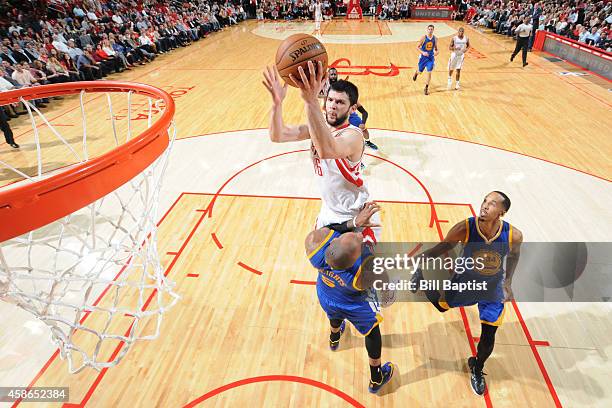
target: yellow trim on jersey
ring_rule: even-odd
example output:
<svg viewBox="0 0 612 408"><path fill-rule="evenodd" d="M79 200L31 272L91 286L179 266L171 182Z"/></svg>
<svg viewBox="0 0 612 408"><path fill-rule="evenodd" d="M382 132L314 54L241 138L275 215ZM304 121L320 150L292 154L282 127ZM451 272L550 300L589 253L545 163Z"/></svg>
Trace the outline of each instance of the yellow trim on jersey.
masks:
<svg viewBox="0 0 612 408"><path fill-rule="evenodd" d="M512 251L512 246L513 234L513 230L512 225L509 224L509 250Z"/></svg>
<svg viewBox="0 0 612 408"><path fill-rule="evenodd" d="M358 287L357 282L360 276L362 271L363 263L367 262L369 259L373 257L373 255L371 255L369 256L363 260L355 275L355 276L352 282L352 285L355 290L358 290L361 291L365 289Z"/></svg>
<svg viewBox="0 0 612 408"><path fill-rule="evenodd" d="M443 308L447 310L451 309L450 308L450 307L447 302L443 301L438 301L438 304Z"/></svg>
<svg viewBox="0 0 612 408"><path fill-rule="evenodd" d="M465 219L466 229L466 233L465 237L464 244L468 242L470 233L469 219Z"/></svg>
<svg viewBox="0 0 612 408"><path fill-rule="evenodd" d="M376 316L377 322L373 324L373 325L368 332L364 334L364 336L368 336L374 328L380 324L383 320L383 316L379 313L376 313Z"/></svg>
<svg viewBox="0 0 612 408"><path fill-rule="evenodd" d="M506 306L505 302L504 304L504 307L501 314L495 322L489 322L482 320L481 319L481 323L486 324L492 326L499 326L503 323L503 319L505 314Z"/></svg>
<svg viewBox="0 0 612 408"><path fill-rule="evenodd" d="M487 239L484 235L480 230L478 220L478 218L475 218L475 223L476 229L478 233L485 242L486 244L490 244L494 241L501 235L503 228L503 221L500 221L500 226L496 234L491 239Z"/></svg>
<svg viewBox="0 0 612 408"><path fill-rule="evenodd" d="M335 231L331 230L330 231L328 234L321 243L320 243L318 247L311 252L308 256L309 259L313 257L330 239L334 232Z"/></svg>

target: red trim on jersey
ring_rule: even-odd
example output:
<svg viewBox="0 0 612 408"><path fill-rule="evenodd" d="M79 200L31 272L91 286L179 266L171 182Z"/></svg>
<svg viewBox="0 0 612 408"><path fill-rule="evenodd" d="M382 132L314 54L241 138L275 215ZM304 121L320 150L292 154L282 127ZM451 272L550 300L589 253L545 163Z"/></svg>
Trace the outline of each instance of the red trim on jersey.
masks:
<svg viewBox="0 0 612 408"><path fill-rule="evenodd" d="M339 127L333 129L336 131L344 129L348 127L349 127L350 123L347 123Z"/></svg>
<svg viewBox="0 0 612 408"><path fill-rule="evenodd" d="M355 178L347 168L345 168L343 163L340 159L335 159L335 162L341 173L344 177L346 180L355 185L358 187L362 187L363 183L363 180L359 177Z"/></svg>
<svg viewBox="0 0 612 408"><path fill-rule="evenodd" d="M347 159L341 159L343 163L346 167L348 169L352 172L353 172L360 166L360 162L355 165L356 166L351 167Z"/></svg>

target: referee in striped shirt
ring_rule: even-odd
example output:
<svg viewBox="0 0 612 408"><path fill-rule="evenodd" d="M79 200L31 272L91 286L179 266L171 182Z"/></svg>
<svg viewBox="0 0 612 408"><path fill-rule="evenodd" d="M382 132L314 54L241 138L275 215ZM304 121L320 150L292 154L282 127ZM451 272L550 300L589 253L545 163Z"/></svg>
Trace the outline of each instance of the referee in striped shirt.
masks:
<svg viewBox="0 0 612 408"><path fill-rule="evenodd" d="M515 49L511 56L510 61L513 61L515 57L522 48L522 53L523 67L528 66L527 58L527 54L529 43L529 39L531 35L533 28L530 22L530 17L526 16L523 20L523 23L516 28L515 33L517 40Z"/></svg>

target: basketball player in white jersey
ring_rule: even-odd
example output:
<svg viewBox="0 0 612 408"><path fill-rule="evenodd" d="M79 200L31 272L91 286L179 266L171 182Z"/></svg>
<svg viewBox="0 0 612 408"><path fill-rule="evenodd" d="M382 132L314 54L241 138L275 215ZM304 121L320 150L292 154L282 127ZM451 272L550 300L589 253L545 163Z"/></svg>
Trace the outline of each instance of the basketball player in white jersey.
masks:
<svg viewBox="0 0 612 408"><path fill-rule="evenodd" d="M315 29L316 34L320 34L321 23L323 19L322 10L322 5L320 1L321 0L317 0L314 4L314 9Z"/></svg>
<svg viewBox="0 0 612 408"><path fill-rule="evenodd" d="M349 115L357 109L358 93L357 87L349 81L338 80L330 84L325 103L325 114L321 113L318 96L324 82L324 71L320 62L315 74L314 63L308 62L309 72L308 76L300 69L301 82L292 76L293 81L300 84L301 96L305 104L307 119L307 124L288 126L284 124L282 116L282 103L286 95L287 85L282 86L277 69L268 67L264 73L264 84L270 93L273 100L269 130L270 140L277 143L311 140L311 155L315 174L321 194L322 204L316 224L316 228L334 224L344 223L352 228L356 216L362 207L369 199L369 193L360 168L365 146L362 131L349 123ZM381 230L378 219L372 219L376 227L362 231L366 241L376 242L380 237Z"/></svg>
<svg viewBox="0 0 612 408"><path fill-rule="evenodd" d="M460 76L465 54L470 46L469 39L465 36L463 27L458 28L458 34L451 39L450 47L451 55L449 59L448 66L449 73L447 89L452 89L452 74L455 69L456 71L456 80L455 89L460 90Z"/></svg>

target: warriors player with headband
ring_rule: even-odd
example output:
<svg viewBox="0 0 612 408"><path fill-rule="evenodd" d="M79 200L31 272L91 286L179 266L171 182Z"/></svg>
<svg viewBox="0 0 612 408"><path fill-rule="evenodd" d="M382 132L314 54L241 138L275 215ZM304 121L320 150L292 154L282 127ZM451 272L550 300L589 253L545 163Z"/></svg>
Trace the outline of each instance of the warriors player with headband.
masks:
<svg viewBox="0 0 612 408"><path fill-rule="evenodd" d="M449 74L447 88L449 91L452 87L452 74L455 69L456 71L456 82L455 89L460 90L460 76L465 54L470 46L469 39L464 34L464 28L460 27L458 30L458 34L451 39L450 47L451 55L449 59L448 66Z"/></svg>
<svg viewBox="0 0 612 408"><path fill-rule="evenodd" d="M351 223L365 203L369 200L369 192L360 168L365 146L361 128L349 124L350 113L355 112L358 104L358 88L350 81L340 80L330 83L325 102L325 111L322 115L318 95L324 84L324 71L320 62L316 71L313 62L308 62L309 75L299 67L300 79L291 78L300 85L301 96L305 104L307 117L307 124L292 126L285 125L282 116L282 103L287 93L287 85L282 86L277 69L267 68L264 72L264 84L272 96L272 106L269 133L271 141L277 143L311 140L311 154L315 175L321 192L322 204L316 224L316 228L336 223ZM366 241L376 242L380 237L381 227L363 229ZM376 213L372 222L379 225L379 217Z"/></svg>

